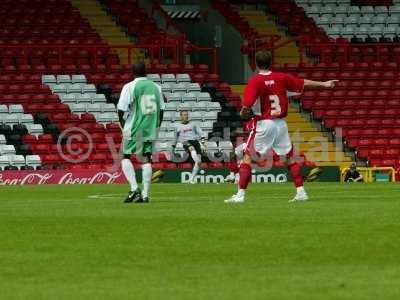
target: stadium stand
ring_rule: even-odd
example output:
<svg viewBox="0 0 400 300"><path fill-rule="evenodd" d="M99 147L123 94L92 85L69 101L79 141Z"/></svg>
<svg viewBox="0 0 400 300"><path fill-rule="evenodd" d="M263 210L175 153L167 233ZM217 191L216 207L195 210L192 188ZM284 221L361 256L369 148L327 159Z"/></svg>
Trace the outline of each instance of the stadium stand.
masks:
<svg viewBox="0 0 400 300"><path fill-rule="evenodd" d="M391 25L392 16L396 16L396 6L391 6L386 9L380 6L350 6L350 1L334 1L321 5L322 1L300 1L305 10L293 1L288 1L286 8L278 7L278 1L268 1L269 10L277 13L280 24L286 24L290 32L295 35L299 35L298 43L303 43L304 47L309 49L309 54L317 58L317 65L285 65L284 68L296 72L301 76L313 79L330 78L336 78L341 80L338 91L307 92L301 100L303 109L311 112L314 119L322 121L323 126L331 131L334 135L341 131L346 147L355 151L358 160L366 162L373 166L394 166L400 164L397 154L398 122L398 114L399 110L397 74L398 70L397 56L398 46L391 41L396 41L398 24L396 27L396 35L390 36L385 36L386 29L369 34L365 39L365 44L360 30L364 25L368 31L375 26L373 22L381 22L383 16L390 23L385 23L386 28ZM358 12L359 20L364 16L372 16L373 21L367 24L357 23L360 27L350 35L341 30L336 36L331 34L331 28L337 23L331 23L327 28L323 23L312 36L307 34L313 31L318 24L306 25L310 22L309 14L319 21L321 17L312 15L312 11L324 12L334 5L331 10L335 22L343 19L343 22L351 21L354 12Z"/></svg>
<svg viewBox="0 0 400 300"><path fill-rule="evenodd" d="M214 7L226 18L230 24L238 30L244 30L240 33L245 40L242 50L243 54L249 54L251 63L256 49L251 48L255 46L254 40L261 40L265 37L277 37L277 43L281 43L285 46L274 49L275 57L275 64L274 69L284 71L297 72L300 58L298 46L292 36L283 30L281 24L275 22L273 12L266 14L262 11L269 7L266 1L230 1L241 4L235 6L225 0L213 1ZM320 165L347 165L352 159L341 150L342 146L335 145L326 137L322 135L320 130L311 125L309 120L303 117L299 112L297 108L292 108L287 119L291 135L298 149L302 152L306 152L310 160ZM317 139L324 150L318 149L315 142ZM284 7L290 2L286 1L284 3L280 2ZM238 92L242 93L242 88L238 86ZM243 22L249 26L241 26ZM265 46L261 44L257 47L261 48ZM298 138L294 135L299 135L303 138ZM302 76L309 74L300 74ZM287 68L292 65L291 69ZM323 79L321 76L318 80ZM304 61L308 61L307 57Z"/></svg>
<svg viewBox="0 0 400 300"><path fill-rule="evenodd" d="M113 158L107 146L107 136L114 140L118 150L121 137L115 107L118 96L123 84L132 79L130 66L120 64L123 59L107 47L110 37L101 30L99 35L92 27L92 23L80 15L82 1L72 1L73 6L67 0L37 1L20 1L17 5L12 1L2 1L0 13L7 16L6 27L1 32L0 54L2 75L0 77L1 128L2 140L2 168L8 169L13 168L38 167L40 160L43 168L71 168L100 167L112 162ZM224 126L232 129L230 136L233 141L241 131L236 129L241 126L235 107L239 106L240 98L232 93L228 84L221 82L216 74L210 74L207 65L163 64L157 63L149 65L149 71L154 73L152 78L162 83L168 100L166 120L162 125L160 144L171 139L169 123L177 119L176 113L181 109L187 109L191 111L193 119L198 119L205 131L210 133L210 137L222 136ZM77 133L80 139L71 145L76 154L60 155L58 141L65 154L64 137L59 134L73 127L84 129L94 143L93 153L84 161L80 161L84 153L90 146L85 135ZM8 155L24 155L25 166L21 164L22 160L11 159ZM177 167L177 165L164 160L159 167ZM23 24L17 23L16 19L23 14L28 16ZM233 147L231 141L226 141L220 151ZM117 11L118 1L109 2L111 10ZM138 14L138 18L145 22L151 22L147 16ZM210 164L210 166L221 167L221 163ZM232 105L226 101L225 97L232 99ZM130 26L132 35L137 32ZM99 12L92 14L98 17Z"/></svg>
<svg viewBox="0 0 400 300"><path fill-rule="evenodd" d="M137 43L148 42L148 36L152 34L159 38L163 33L145 11L139 8L136 1L129 1L137 13L134 19L128 19L127 1L101 1L103 12L97 11L90 17L86 10L95 4L82 6L82 1L55 0L51 1L6 1L0 3L0 11L2 25L0 32L0 103L2 143L15 148L15 155L25 155L25 166L30 166L28 155L39 155L44 167L54 168L99 166L112 160L111 154L105 151L106 137L110 136L118 144L121 139L114 105L123 84L132 79L129 65L124 64L127 58L107 47L115 41L115 33L128 32L124 39ZM341 127L346 149L355 151L357 158L373 165L400 165L393 148L398 148L397 115L399 110L397 80L399 47L388 44L386 38L396 41L397 33L393 36L388 33L396 16L395 5L386 9L361 7L357 22L348 12L353 9L347 1L331 1L322 5L317 1L269 1L255 1L267 6L268 14L276 17L276 23L258 13L228 10L227 1L214 1L224 5L224 11L245 39L249 39L266 34L282 34L282 25L287 28L286 39L296 37L294 44L305 49L313 64L288 63L274 66L278 70L290 71L311 79L336 78L342 80L338 91L307 92L301 100L302 110L311 113L313 120L320 121L326 129L335 136ZM221 152L234 146L236 139L244 135L237 112L240 102L239 90L232 90L228 84L221 82L217 74L211 74L207 65L191 65L173 62L168 63L155 60L147 66L153 79L162 83L168 99L166 119L162 127L159 144L163 147L170 137L169 126L180 109L190 109L192 115L212 137L222 137L227 126L230 130L229 148L224 143L210 146ZM86 130L95 141L95 153L79 165L69 164L58 154L57 143L59 134L73 125ZM365 15L374 15L372 24L386 20L383 36L346 36L340 32L337 38L329 35L331 28L337 24L352 24L364 27L360 20ZM290 122L295 129L299 124L308 139L319 135L307 120L293 110ZM345 16L322 18L330 4L346 8ZM275 24L279 31L265 32L263 27L257 27L266 20ZM394 138L386 142L371 142L372 137L370 129L383 135L383 139ZM382 43L354 43L354 39L361 39L381 39ZM24 167L19 163L4 159L2 167ZM110 32L99 29L92 19L98 19ZM337 151L324 136L330 152L334 156ZM166 160L160 167L178 167ZM350 158L341 154L341 161L347 164ZM117 23L107 23L106 16L116 19ZM136 51L135 55L147 56L146 51ZM310 147L300 144L301 151L308 151ZM314 6L320 8L318 15L313 15ZM89 147L83 142L77 149ZM23 23L16 22L24 14ZM367 109L374 104L374 110ZM381 99L389 99L384 104Z"/></svg>

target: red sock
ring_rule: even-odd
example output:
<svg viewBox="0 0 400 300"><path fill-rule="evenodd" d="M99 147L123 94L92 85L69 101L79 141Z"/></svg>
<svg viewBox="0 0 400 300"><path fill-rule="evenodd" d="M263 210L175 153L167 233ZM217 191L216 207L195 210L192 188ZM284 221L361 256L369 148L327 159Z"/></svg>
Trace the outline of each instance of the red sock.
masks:
<svg viewBox="0 0 400 300"><path fill-rule="evenodd" d="M246 189L251 179L251 167L250 165L246 163L242 163L240 166L239 171L239 188L242 189Z"/></svg>
<svg viewBox="0 0 400 300"><path fill-rule="evenodd" d="M300 187L303 186L303 178L301 174L301 166L300 164L296 162L289 165L288 166L291 176L296 187Z"/></svg>
<svg viewBox="0 0 400 300"><path fill-rule="evenodd" d="M231 162L227 164L227 168L232 172L236 174L237 172L238 174L239 170L238 163L236 161L232 161L234 162Z"/></svg>

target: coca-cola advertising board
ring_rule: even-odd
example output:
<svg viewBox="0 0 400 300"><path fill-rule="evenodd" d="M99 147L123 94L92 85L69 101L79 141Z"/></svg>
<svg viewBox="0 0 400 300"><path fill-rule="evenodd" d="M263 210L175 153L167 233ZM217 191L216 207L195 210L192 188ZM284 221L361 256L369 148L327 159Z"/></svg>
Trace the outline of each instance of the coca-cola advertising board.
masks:
<svg viewBox="0 0 400 300"><path fill-rule="evenodd" d="M127 182L120 168L106 170L76 170L72 171L58 170L46 170L6 171L0 172L0 185L28 185L61 184L69 185L78 184L125 184ZM255 183L278 183L290 181L292 180L286 168L273 168L267 171L263 170L252 170L251 182ZM224 183L230 173L228 169L202 169L195 178L195 181L200 184L209 183ZM191 175L191 169L168 169L164 171L164 176L157 181L168 183L189 183ZM321 172L316 176L315 180L327 182L337 182L340 178L340 172L338 167L323 167ZM303 175L308 174L312 168L305 166L302 170ZM141 171L140 169L136 171L137 180L141 183Z"/></svg>
<svg viewBox="0 0 400 300"><path fill-rule="evenodd" d="M55 184L105 184L126 183L126 180L121 171L110 172L101 170L86 170L69 172L61 170L27 170L25 171L6 171L0 172L0 185L32 185Z"/></svg>

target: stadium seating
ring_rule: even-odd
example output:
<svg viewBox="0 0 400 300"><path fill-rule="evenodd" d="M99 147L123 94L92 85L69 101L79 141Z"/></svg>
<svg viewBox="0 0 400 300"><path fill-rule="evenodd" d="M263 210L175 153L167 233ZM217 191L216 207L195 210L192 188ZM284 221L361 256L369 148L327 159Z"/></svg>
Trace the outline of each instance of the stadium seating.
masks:
<svg viewBox="0 0 400 300"><path fill-rule="evenodd" d="M386 6L352 6L350 0L346 1L342 0L325 2L327 1L296 0L296 2L299 6L303 7L307 15L312 17L318 26L322 27L330 36L335 38L342 37L349 40L354 37L356 37L364 39L368 37L379 39L383 37L393 39L399 34L399 28L398 26L400 14L400 7L396 5L388 7Z"/></svg>
<svg viewBox="0 0 400 300"><path fill-rule="evenodd" d="M308 0L291 1L267 0L263 1L230 1L236 4L245 3L251 5L257 3L266 4L268 13L275 16L278 24L287 27L289 33L296 37L297 41L316 62L315 64L295 64L273 65L275 70L295 73L301 77L317 80L338 79L342 82L334 91L307 91L301 99L302 110L310 112L314 120L321 121L324 127L339 138L339 133L347 150L354 150L358 160L364 161L374 166L387 166L400 165L399 157L397 156L398 126L397 116L400 108L398 100L400 93L398 82L400 49L397 43L398 39L399 1L364 1L364 6L351 6L349 0L334 0L330 1ZM241 18L236 7L223 0L213 1L215 8L249 41L257 35L245 20ZM245 53L252 53L251 43L245 41L243 49Z"/></svg>
<svg viewBox="0 0 400 300"><path fill-rule="evenodd" d="M340 136L348 149L355 151L358 159L368 162L372 166L390 166L399 165L400 161L395 156L398 146L396 142L399 136L397 118L399 107L398 96L400 92L397 79L398 71L397 54L397 47L386 44L354 44L342 38L346 35L341 30L338 36L327 37L324 32L317 34L317 38L306 37L305 32L286 17L289 11L281 8L286 13L278 13L281 24L286 24L293 34L299 34L302 42L310 44L310 54L314 55L319 58L319 63L315 65L296 65L274 66L279 70L280 68L296 73L302 77L318 80L331 79L337 79L341 81L338 87L333 91L316 91L306 92L301 100L303 109L311 112L314 119L321 121L323 125L335 135ZM343 21L358 25L368 24L368 31L372 31L374 24L383 20L382 16L386 13L390 25L395 10L395 6L386 9L381 7L357 7L349 6L349 1L345 1L333 9L331 18L321 14L330 6L340 4L334 1L322 7L318 1L296 1L306 9L307 14L327 25L327 32ZM293 3L289 3L288 7L293 8L292 13L297 14L302 24L307 20L302 7L298 7ZM269 1L270 7L275 13L278 8L276 1ZM373 16L373 21L362 17L369 15ZM352 35L365 32L359 28ZM376 31L376 41L383 33ZM357 11L360 18L355 18L351 15Z"/></svg>
<svg viewBox="0 0 400 300"><path fill-rule="evenodd" d="M55 0L13 1L5 0L0 5L1 24L0 37L0 114L1 118L0 139L3 169L39 167L46 168L83 168L102 167L114 161L107 144L108 138L114 139L117 151L120 147L121 138L115 106L118 96L123 84L133 79L130 65L121 65L117 55L111 51L93 28L67 0ZM155 61L147 66L151 79L162 84L168 102L158 144L161 149L169 150L165 147L171 140L171 124L179 118L178 112L184 109L189 111L193 120L198 122L210 138L225 138L222 142L208 145L214 154L222 153L226 160L230 158L227 153L233 149L236 138L244 134L237 112L241 100L239 95L233 92L228 84L220 81L217 74L210 74L208 65L172 64L166 65ZM136 1L110 1L102 2L136 40L147 42L150 34L158 35L163 42L167 41L162 37L163 31L157 28L154 21L138 7ZM93 142L92 152L86 159L84 154L92 147L84 134L77 134L80 140L68 145L64 144L66 137L59 134L72 127L85 130ZM169 162L163 154L158 167L174 168L185 166ZM207 167L223 167L222 163L208 162ZM229 136L225 135L224 128L229 128ZM135 18L129 16L134 10ZM184 40L185 45L191 44Z"/></svg>
<svg viewBox="0 0 400 300"><path fill-rule="evenodd" d="M127 32L129 35L134 36L140 41L146 41L148 38L157 34L163 33L157 26L155 22L152 18L149 18L145 10L141 8L136 0L121 1L119 0L102 0L101 2L106 6L111 14L115 16L118 20L119 24L127 28Z"/></svg>

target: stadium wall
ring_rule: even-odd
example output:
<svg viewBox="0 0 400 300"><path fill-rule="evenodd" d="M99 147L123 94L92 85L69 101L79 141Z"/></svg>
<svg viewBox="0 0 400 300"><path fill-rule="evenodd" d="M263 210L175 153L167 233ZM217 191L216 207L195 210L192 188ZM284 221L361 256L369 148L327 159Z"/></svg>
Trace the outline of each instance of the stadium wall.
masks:
<svg viewBox="0 0 400 300"><path fill-rule="evenodd" d="M65 184L69 185L82 184L126 184L127 182L120 169L114 170L76 170L72 171L56 170L36 170L6 171L0 172L0 185L33 185L56 184ZM252 183L262 183L266 182L273 183L282 183L292 181L288 173L286 168L274 168L267 171L262 171L252 170ZM218 184L224 182L229 173L227 169L209 169L205 170L201 170L199 174L196 178L197 183L201 184L206 183L213 183ZM167 183L187 183L190 177L191 169L172 169L170 170L164 170L165 174L160 181ZM340 171L338 167L322 167L322 173L313 180L327 182L338 182L340 179ZM302 171L304 175L309 173L312 168L308 167L304 167ZM141 182L141 172L138 172L137 180Z"/></svg>

